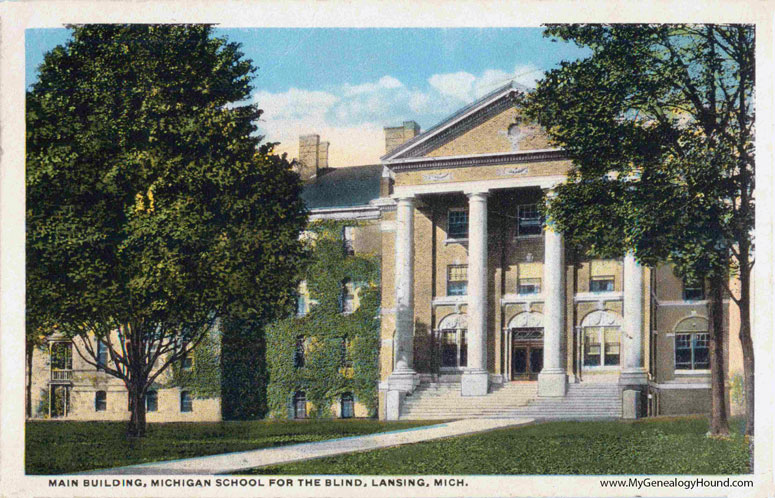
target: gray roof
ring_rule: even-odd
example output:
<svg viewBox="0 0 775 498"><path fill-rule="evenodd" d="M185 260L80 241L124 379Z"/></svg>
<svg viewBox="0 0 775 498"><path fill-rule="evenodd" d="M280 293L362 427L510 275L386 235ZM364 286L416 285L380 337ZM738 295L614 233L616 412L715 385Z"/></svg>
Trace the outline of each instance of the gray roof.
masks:
<svg viewBox="0 0 775 498"><path fill-rule="evenodd" d="M304 187L302 197L308 209L351 207L368 205L370 201L379 198L380 188L380 180L382 172L382 164L350 167L332 168L319 172L316 179Z"/></svg>

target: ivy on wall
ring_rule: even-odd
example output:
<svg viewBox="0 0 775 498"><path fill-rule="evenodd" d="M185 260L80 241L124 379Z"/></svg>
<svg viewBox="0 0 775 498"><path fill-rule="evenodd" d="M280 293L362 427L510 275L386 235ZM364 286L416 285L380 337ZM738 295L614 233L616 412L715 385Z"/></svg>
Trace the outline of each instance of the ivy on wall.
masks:
<svg viewBox="0 0 775 498"><path fill-rule="evenodd" d="M158 382L158 388L176 387L185 388L191 392L194 397L202 399L207 398L218 398L221 394L221 333L217 326L211 333L207 334L193 352L193 359L190 368L183 368L182 362L175 362L170 366L171 374L168 382Z"/></svg>
<svg viewBox="0 0 775 498"><path fill-rule="evenodd" d="M313 222L308 229L310 233L310 260L302 275L307 284L311 300L317 301L305 316L294 316L272 323L266 330L266 355L269 372L268 403L271 417L287 418L290 414L290 403L295 391L304 391L310 407L309 417L331 417L331 405L338 402L343 393L351 392L372 416L376 414L379 348L380 259L378 255L362 254L347 256L344 251L341 235L344 227L357 225L351 221L326 221ZM350 315L341 312L342 282L348 280L355 285L360 301L359 307ZM303 366L295 367L294 356L297 336L304 336L306 345ZM353 367L342 367L342 341L344 337L349 341L348 360Z"/></svg>

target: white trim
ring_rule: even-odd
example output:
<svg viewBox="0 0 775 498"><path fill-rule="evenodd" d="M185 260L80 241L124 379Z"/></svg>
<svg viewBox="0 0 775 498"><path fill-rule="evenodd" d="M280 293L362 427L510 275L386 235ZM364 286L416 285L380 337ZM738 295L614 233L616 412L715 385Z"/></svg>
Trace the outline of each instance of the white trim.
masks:
<svg viewBox="0 0 775 498"><path fill-rule="evenodd" d="M343 207L327 208L311 209L309 219L312 221L326 219L339 220L356 219L354 220L377 219L381 216L379 209L372 206L358 206L356 207Z"/></svg>
<svg viewBox="0 0 775 498"><path fill-rule="evenodd" d="M446 238L442 241L445 245L452 244L456 244L467 245L469 239L467 238Z"/></svg>
<svg viewBox="0 0 775 498"><path fill-rule="evenodd" d="M536 294L523 294L511 293L503 294L501 298L501 305L515 304L534 303L544 303L544 296L543 292Z"/></svg>
<svg viewBox="0 0 775 498"><path fill-rule="evenodd" d="M481 102L464 113L449 121L432 132L423 137L412 145L402 150L400 146L396 148L396 151L382 158L382 162L399 162L393 158L404 154L437 135L441 132L453 126L459 122L478 112L482 109L488 106L513 92L516 93L518 90L510 85L502 91L497 93L490 98Z"/></svg>
<svg viewBox="0 0 775 498"><path fill-rule="evenodd" d="M697 300L687 301L683 300L673 301L659 301L657 298L656 302L657 306L707 306L710 302L707 300ZM721 302L727 304L731 301L728 299L723 299Z"/></svg>
<svg viewBox="0 0 775 498"><path fill-rule="evenodd" d="M462 295L460 296L438 296L433 298L432 302L432 306L457 305L468 305L468 295Z"/></svg>
<svg viewBox="0 0 775 498"><path fill-rule="evenodd" d="M669 383L663 383L661 384L651 384L651 388L652 387L663 390L676 390L699 389L711 389L711 383L677 383L673 384Z"/></svg>
<svg viewBox="0 0 775 498"><path fill-rule="evenodd" d="M544 189L552 188L556 185L566 180L566 175L548 175L546 176L525 177L517 178L484 180L464 182L454 182L433 184L411 185L396 186L392 198L396 199L404 197L411 197L424 194L445 193L453 193L458 192L467 193L471 192L474 193L498 189L522 188L527 187L538 187Z"/></svg>
<svg viewBox="0 0 775 498"><path fill-rule="evenodd" d="M680 369L674 369L674 375L689 376L696 376L701 377L710 375L710 369L687 370L683 369L679 370Z"/></svg>
<svg viewBox="0 0 775 498"><path fill-rule="evenodd" d="M623 298L623 293L620 291L616 292L582 292L574 294L574 302L588 302L605 301L603 302L612 301L621 301Z"/></svg>
<svg viewBox="0 0 775 498"><path fill-rule="evenodd" d="M534 149L518 151L499 152L495 152L480 154L468 154L448 156L443 156L421 157L400 159L388 160L385 161L388 165L414 163L415 162L432 162L446 160L466 159L484 157L498 157L518 155L529 155L538 153L555 152L564 151L560 148L550 148L548 149Z"/></svg>

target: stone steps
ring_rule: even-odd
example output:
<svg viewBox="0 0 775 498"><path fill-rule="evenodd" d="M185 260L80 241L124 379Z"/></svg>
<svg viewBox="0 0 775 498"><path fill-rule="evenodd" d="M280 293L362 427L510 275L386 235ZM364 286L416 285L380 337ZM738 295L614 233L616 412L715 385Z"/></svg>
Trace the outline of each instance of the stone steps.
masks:
<svg viewBox="0 0 775 498"><path fill-rule="evenodd" d="M460 395L460 383L445 383L443 384L423 384L413 393L407 397L401 411L400 419L499 418L526 417L541 419L609 419L621 417L621 396L619 388L616 384L569 384L565 398L538 398L537 393L537 383L508 383L501 386L495 385L488 395L480 397L464 397Z"/></svg>

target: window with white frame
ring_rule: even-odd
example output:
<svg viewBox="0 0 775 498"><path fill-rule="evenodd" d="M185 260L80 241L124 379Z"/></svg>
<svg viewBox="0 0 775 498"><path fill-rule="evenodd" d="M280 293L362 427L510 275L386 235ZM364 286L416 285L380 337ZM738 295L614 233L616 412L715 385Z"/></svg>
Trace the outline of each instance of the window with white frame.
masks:
<svg viewBox="0 0 775 498"><path fill-rule="evenodd" d="M517 207L517 236L520 237L542 235L543 218L540 212L538 204L529 204L527 205L521 205Z"/></svg>
<svg viewBox="0 0 775 498"><path fill-rule="evenodd" d="M305 337L302 335L296 337L294 352L294 367L299 368L303 367L305 363Z"/></svg>
<svg viewBox="0 0 775 498"><path fill-rule="evenodd" d="M468 238L468 212L464 209L453 209L448 212L447 237L450 239L463 239Z"/></svg>
<svg viewBox="0 0 775 498"><path fill-rule="evenodd" d="M603 326L601 327L583 327L583 352L584 354L583 363L585 367L592 367L615 366L620 365L620 327L616 326Z"/></svg>
<svg viewBox="0 0 775 498"><path fill-rule="evenodd" d="M107 402L106 399L106 391L96 391L95 396L95 411L106 411Z"/></svg>
<svg viewBox="0 0 775 498"><path fill-rule="evenodd" d="M704 300L705 298L704 286L702 280L684 279L683 284L683 300L688 301L700 300Z"/></svg>
<svg viewBox="0 0 775 498"><path fill-rule="evenodd" d="M590 292L613 292L615 287L614 284L614 276L593 276L590 280Z"/></svg>
<svg viewBox="0 0 775 498"><path fill-rule="evenodd" d="M188 391L182 391L180 394L180 412L193 412L193 399L191 393Z"/></svg>
<svg viewBox="0 0 775 498"><path fill-rule="evenodd" d="M675 338L675 370L707 370L710 368L709 357L709 332L694 332L692 333L676 333Z"/></svg>
<svg viewBox="0 0 775 498"><path fill-rule="evenodd" d="M343 249L346 255L355 255L354 246L354 226L344 226L342 230L342 235Z"/></svg>
<svg viewBox="0 0 775 498"><path fill-rule="evenodd" d="M541 278L519 278L518 283L518 287L517 291L519 295L541 294Z"/></svg>
<svg viewBox="0 0 775 498"><path fill-rule="evenodd" d="M355 310L355 297L354 284L348 279L342 280L341 289L341 312L345 314L353 313Z"/></svg>
<svg viewBox="0 0 775 498"><path fill-rule="evenodd" d="M306 393L303 391L298 391L294 393L293 402L293 410L294 418L299 419L307 419L307 412Z"/></svg>
<svg viewBox="0 0 775 498"><path fill-rule="evenodd" d="M447 271L447 296L463 296L467 295L467 265L449 265Z"/></svg>
<svg viewBox="0 0 775 498"><path fill-rule="evenodd" d="M107 346L102 340L97 340L96 348L97 364L97 370L104 370L108 363L108 353Z"/></svg>
<svg viewBox="0 0 775 498"><path fill-rule="evenodd" d="M158 409L158 394L156 390L150 390L146 392L146 412L156 412Z"/></svg>

